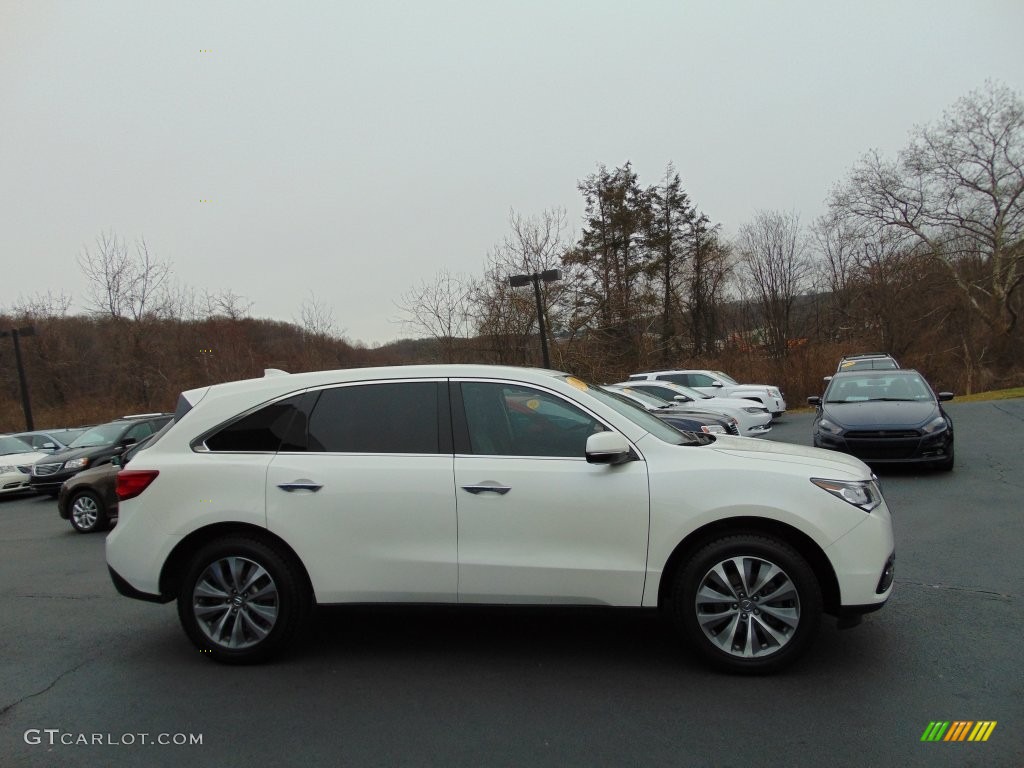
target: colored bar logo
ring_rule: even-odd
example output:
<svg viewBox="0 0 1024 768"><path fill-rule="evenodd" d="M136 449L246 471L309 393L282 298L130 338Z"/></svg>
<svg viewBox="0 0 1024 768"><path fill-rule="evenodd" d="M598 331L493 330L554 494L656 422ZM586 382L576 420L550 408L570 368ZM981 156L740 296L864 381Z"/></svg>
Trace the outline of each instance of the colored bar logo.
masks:
<svg viewBox="0 0 1024 768"><path fill-rule="evenodd" d="M931 721L920 738L922 742L953 741L959 742L968 741L977 742L988 741L998 721Z"/></svg>

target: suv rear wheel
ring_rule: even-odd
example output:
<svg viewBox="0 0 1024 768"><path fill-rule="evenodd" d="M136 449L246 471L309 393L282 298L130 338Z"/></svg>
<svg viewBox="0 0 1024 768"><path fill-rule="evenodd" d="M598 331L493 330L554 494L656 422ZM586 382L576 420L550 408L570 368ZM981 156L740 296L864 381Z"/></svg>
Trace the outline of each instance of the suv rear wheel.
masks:
<svg viewBox="0 0 1024 768"><path fill-rule="evenodd" d="M822 610L821 590L813 570L796 550L780 539L755 533L725 537L708 543L678 572L672 595L671 613L678 630L702 656L724 670L749 674L763 674L778 671L796 660L806 649L816 633Z"/></svg>
<svg viewBox="0 0 1024 768"><path fill-rule="evenodd" d="M264 542L239 536L215 540L201 548L190 561L178 595L178 614L185 631L199 649L226 663L251 663L264 660L281 651L296 633L306 615L310 599L301 578L291 560Z"/></svg>

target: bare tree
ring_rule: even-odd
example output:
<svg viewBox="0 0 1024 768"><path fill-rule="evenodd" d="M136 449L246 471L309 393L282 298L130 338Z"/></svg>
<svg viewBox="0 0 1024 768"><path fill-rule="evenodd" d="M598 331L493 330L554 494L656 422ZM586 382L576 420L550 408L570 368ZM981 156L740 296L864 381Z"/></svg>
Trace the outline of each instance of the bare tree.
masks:
<svg viewBox="0 0 1024 768"><path fill-rule="evenodd" d="M302 303L299 321L296 322L303 330L306 337L332 338L339 334L332 309L325 304L323 300L317 298L311 291L308 299ZM241 298L228 291L227 295L222 294L222 301L229 302L228 307L236 310Z"/></svg>
<svg viewBox="0 0 1024 768"><path fill-rule="evenodd" d="M84 248L78 259L78 263L89 283L89 295L92 311L118 319L140 320L147 316L156 316L167 310L169 303L167 288L170 272L170 265L153 257L144 238L137 240L132 254L125 242L113 231L101 233L97 238L95 251Z"/></svg>
<svg viewBox="0 0 1024 768"><path fill-rule="evenodd" d="M1024 101L1008 87L991 83L959 100L939 122L914 129L910 143L893 161L884 160L876 150L865 155L852 171L847 181L833 190L829 203L835 215L852 217L877 230L892 229L908 233L922 253L946 266L950 275L974 309L996 335L1008 337L1016 328L1021 307L1020 289L1024 278ZM975 264L966 270L958 267L965 261Z"/></svg>
<svg viewBox="0 0 1024 768"><path fill-rule="evenodd" d="M775 357L781 359L786 356L792 329L793 305L797 296L805 290L810 273L810 263L807 253L805 237L797 214L772 211L758 211L752 221L742 226L739 231L738 244L742 276L746 278L746 287L753 295L759 308L769 346Z"/></svg>
<svg viewBox="0 0 1024 768"><path fill-rule="evenodd" d="M72 298L62 291L56 292L48 291L44 294L38 292L27 297L21 295L11 308L12 314L16 317L23 317L33 320L61 318L66 317L73 302Z"/></svg>
<svg viewBox="0 0 1024 768"><path fill-rule="evenodd" d="M470 295L470 308L476 332L499 362L524 364L535 359L535 346L528 341L536 325L536 299L532 291L512 289L507 280L511 275L537 273L560 267L570 239L565 209L553 208L534 216L524 216L512 210L509 215L509 233L489 255L483 279L475 283ZM550 333L557 335L571 334L570 305L564 300L572 283L571 270L563 268L563 281L541 284L542 302L545 313L545 326ZM560 360L560 344L552 343L550 347L556 360Z"/></svg>
<svg viewBox="0 0 1024 768"><path fill-rule="evenodd" d="M465 337L470 325L468 304L470 289L468 281L465 277L441 270L432 281L423 280L420 284L403 294L396 305L404 316L400 321L409 329L433 339L438 343L441 355L446 362L456 362L456 338Z"/></svg>

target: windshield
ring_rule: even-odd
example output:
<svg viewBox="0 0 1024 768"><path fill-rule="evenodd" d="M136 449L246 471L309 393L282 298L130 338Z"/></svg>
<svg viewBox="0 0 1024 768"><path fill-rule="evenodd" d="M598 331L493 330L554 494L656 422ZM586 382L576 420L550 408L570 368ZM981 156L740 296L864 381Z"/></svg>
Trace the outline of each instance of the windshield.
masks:
<svg viewBox="0 0 1024 768"><path fill-rule="evenodd" d="M723 372L719 371L714 371L715 375L719 377L722 381L728 384L734 385L738 385L737 381Z"/></svg>
<svg viewBox="0 0 1024 768"><path fill-rule="evenodd" d="M633 388L609 388L609 391L618 394L624 394L633 399L651 408L665 408L674 405L671 402L655 395Z"/></svg>
<svg viewBox="0 0 1024 768"><path fill-rule="evenodd" d="M667 424L650 413L639 404L620 394L592 385L587 385L587 393L625 417L665 442L674 445L700 445L704 442L696 438L693 434L681 432Z"/></svg>
<svg viewBox="0 0 1024 768"><path fill-rule="evenodd" d="M31 445L18 438L7 436L0 436L0 455L26 453L33 452L34 450Z"/></svg>
<svg viewBox="0 0 1024 768"><path fill-rule="evenodd" d="M120 436L125 428L123 424L109 424L96 427L89 430L70 443L69 448L79 448L105 446L112 445Z"/></svg>
<svg viewBox="0 0 1024 768"><path fill-rule="evenodd" d="M878 374L859 376L838 376L833 379L826 393L826 403L845 403L879 401L934 401L934 396L928 384L918 374L887 376Z"/></svg>

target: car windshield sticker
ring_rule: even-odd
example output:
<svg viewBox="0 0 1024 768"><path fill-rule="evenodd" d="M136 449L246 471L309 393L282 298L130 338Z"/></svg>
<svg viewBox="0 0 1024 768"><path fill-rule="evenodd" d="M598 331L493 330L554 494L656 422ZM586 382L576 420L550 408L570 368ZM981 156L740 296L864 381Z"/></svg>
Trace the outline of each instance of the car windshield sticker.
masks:
<svg viewBox="0 0 1024 768"><path fill-rule="evenodd" d="M567 377L566 382L571 386L581 391L588 391L589 387L586 383L579 379L574 377Z"/></svg>

